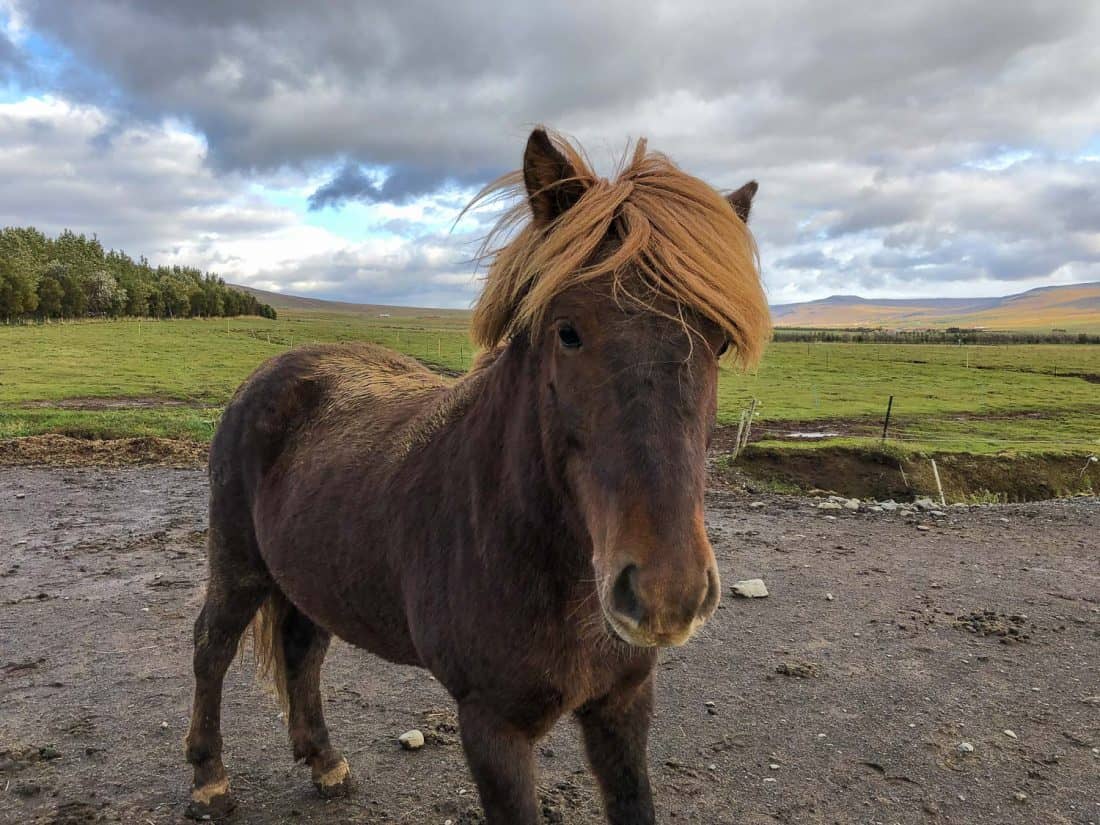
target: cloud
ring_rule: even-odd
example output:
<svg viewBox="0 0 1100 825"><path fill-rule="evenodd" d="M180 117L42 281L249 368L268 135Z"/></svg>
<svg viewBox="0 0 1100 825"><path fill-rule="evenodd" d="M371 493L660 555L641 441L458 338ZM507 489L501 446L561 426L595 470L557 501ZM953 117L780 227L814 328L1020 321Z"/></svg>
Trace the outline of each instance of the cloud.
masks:
<svg viewBox="0 0 1100 825"><path fill-rule="evenodd" d="M97 135L105 150L173 124L202 143L193 179L210 183L210 208L239 203L248 182L289 179L306 194L300 214L280 217L286 228L330 220L338 209L426 204L453 217L455 197L518 165L529 127L542 121L577 135L605 169L631 136L649 135L651 144L717 186L732 189L752 177L762 182L752 217L773 299L788 300L859 288L873 294L986 291L1096 276L1098 232L1100 69L1100 5L1072 0L927 0L921 3L869 5L861 0L814 4L752 0L731 5L691 0L639 9L635 3L507 5L479 0L402 4L337 0L318 8L287 0L252 3L85 0L78 15L66 0L0 0L52 55L50 61L0 42L0 72L7 53L15 75L101 117ZM368 297L390 288L393 269L352 259L329 262L303 252L301 269L276 268L297 284L323 284L341 297ZM139 228L126 186L167 206L173 199L151 156L81 218ZM377 231L415 245L447 222L439 215L399 215ZM423 280L426 290L449 267L411 255L399 278ZM42 210L78 215L46 186L36 201ZM189 221L176 219L178 245L194 244ZM153 141L171 166L171 143ZM235 206L221 210L231 224L238 214Z"/></svg>
<svg viewBox="0 0 1100 825"><path fill-rule="evenodd" d="M0 105L0 180L4 181L0 210L0 225L33 225L53 235L64 229L97 235L105 245L164 264L186 264L216 271L228 280L277 290L423 305L468 306L477 291L469 260L474 240L467 231L448 232L425 229L425 222L438 207L431 200L380 210L380 233L352 242L321 227L305 225L296 211L281 207L257 192L255 178L209 168L205 141L179 124L117 126L108 114L95 107L44 96ZM384 224L402 212L419 217L418 232L407 237L384 230ZM110 141L99 140L106 129L113 133Z"/></svg>

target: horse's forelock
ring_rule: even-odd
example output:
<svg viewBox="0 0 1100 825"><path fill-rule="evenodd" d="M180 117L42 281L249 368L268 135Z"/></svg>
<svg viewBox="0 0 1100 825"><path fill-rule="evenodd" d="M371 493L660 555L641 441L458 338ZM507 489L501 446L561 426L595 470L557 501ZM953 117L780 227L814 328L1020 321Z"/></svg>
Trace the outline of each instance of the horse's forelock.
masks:
<svg viewBox="0 0 1100 825"><path fill-rule="evenodd" d="M654 305L653 296L663 297L706 317L723 329L743 366L755 365L770 334L770 314L760 281L756 245L750 232L728 201L706 183L682 171L663 154L647 151L644 138L623 156L631 158L612 181L596 176L582 150L557 135L553 142L570 163L586 191L575 204L546 227L532 223L520 172L507 175L485 188L471 205L516 196L518 202L502 216L486 239L482 254L489 263L485 287L474 309L473 330L476 341L490 348L514 333L539 329L552 300L569 287L598 278L611 277L616 294L626 292L634 300ZM618 245L606 253L608 238ZM639 275L644 289L636 289Z"/></svg>

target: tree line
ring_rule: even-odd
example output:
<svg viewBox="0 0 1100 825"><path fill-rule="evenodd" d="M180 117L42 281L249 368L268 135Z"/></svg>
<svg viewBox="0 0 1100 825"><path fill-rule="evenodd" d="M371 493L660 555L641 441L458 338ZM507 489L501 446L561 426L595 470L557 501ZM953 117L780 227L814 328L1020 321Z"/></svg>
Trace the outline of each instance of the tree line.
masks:
<svg viewBox="0 0 1100 825"><path fill-rule="evenodd" d="M121 251L105 250L97 238L65 231L53 239L35 228L0 228L0 321L38 320L128 316L162 318L213 317L253 315L274 319L277 311L247 292L228 286L220 277L191 267L151 265L144 257L135 260Z"/></svg>

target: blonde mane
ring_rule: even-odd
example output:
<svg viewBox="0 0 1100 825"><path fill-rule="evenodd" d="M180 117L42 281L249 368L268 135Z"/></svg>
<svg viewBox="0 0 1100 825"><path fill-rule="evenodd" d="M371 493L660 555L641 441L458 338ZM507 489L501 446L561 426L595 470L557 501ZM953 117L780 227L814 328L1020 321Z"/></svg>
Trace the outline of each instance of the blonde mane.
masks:
<svg viewBox="0 0 1100 825"><path fill-rule="evenodd" d="M580 149L556 134L554 145L567 158L584 190L578 201L546 227L532 223L521 171L513 172L488 185L470 204L521 196L490 232L483 248L483 258L489 261L485 287L473 310L473 334L478 343L491 348L517 332L539 330L551 301L568 287L610 276L615 294L653 308L657 297L669 298L682 310L694 310L722 328L731 342L731 351L744 368L757 364L771 332L770 312L760 281L756 246L750 231L727 200L706 183L682 171L662 153L648 152L645 139L636 142L629 161L611 181L597 176ZM619 246L600 260L593 257L609 237Z"/></svg>

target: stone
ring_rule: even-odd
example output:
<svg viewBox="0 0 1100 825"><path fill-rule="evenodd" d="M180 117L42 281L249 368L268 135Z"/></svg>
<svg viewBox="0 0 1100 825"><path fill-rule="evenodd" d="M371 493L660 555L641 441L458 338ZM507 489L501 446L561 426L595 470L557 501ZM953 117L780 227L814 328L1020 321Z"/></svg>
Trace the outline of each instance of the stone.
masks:
<svg viewBox="0 0 1100 825"><path fill-rule="evenodd" d="M1018 738L1015 732L1009 729L1005 729L1003 732L1005 736L1006 736L1014 740L1018 739Z"/></svg>
<svg viewBox="0 0 1100 825"><path fill-rule="evenodd" d="M734 595L746 598L761 598L768 597L769 593L762 579L752 579L748 580L741 580L734 583L731 588Z"/></svg>
<svg viewBox="0 0 1100 825"><path fill-rule="evenodd" d="M892 500L886 500L888 501L879 502L878 506L884 511L891 512L895 511L899 509L900 505Z"/></svg>
<svg viewBox="0 0 1100 825"><path fill-rule="evenodd" d="M843 509L842 505L836 502L832 501L825 501L816 505L817 509L824 510L838 510Z"/></svg>
<svg viewBox="0 0 1100 825"><path fill-rule="evenodd" d="M765 507L765 502L759 501L755 501L750 503L749 507L753 509L759 509Z"/></svg>
<svg viewBox="0 0 1100 825"><path fill-rule="evenodd" d="M835 597L832 593L828 592L825 595L825 599L828 601L833 601Z"/></svg>
<svg viewBox="0 0 1100 825"><path fill-rule="evenodd" d="M919 510L926 511L936 509L937 506L930 497L917 497L913 503L913 506Z"/></svg>
<svg viewBox="0 0 1100 825"><path fill-rule="evenodd" d="M846 500L842 505L845 509L852 510L859 510L861 505L859 499L852 498Z"/></svg>
<svg viewBox="0 0 1100 825"><path fill-rule="evenodd" d="M1016 791L1013 795L1013 797L1016 802L1023 803L1027 801L1029 797L1025 792L1020 791Z"/></svg>
<svg viewBox="0 0 1100 825"><path fill-rule="evenodd" d="M405 750L417 750L423 747L425 743L425 738L421 731L414 729L402 734L397 740Z"/></svg>
<svg viewBox="0 0 1100 825"><path fill-rule="evenodd" d="M964 741L960 743L957 747L957 751L962 754L966 754L973 753L975 749L973 744Z"/></svg>

